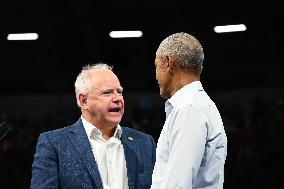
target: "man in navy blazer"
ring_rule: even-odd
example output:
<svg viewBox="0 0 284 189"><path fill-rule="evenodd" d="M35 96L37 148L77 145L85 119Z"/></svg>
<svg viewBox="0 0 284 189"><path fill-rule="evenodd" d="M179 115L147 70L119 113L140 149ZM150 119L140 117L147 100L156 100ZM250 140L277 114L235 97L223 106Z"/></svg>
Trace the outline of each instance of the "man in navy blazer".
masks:
<svg viewBox="0 0 284 189"><path fill-rule="evenodd" d="M82 113L81 117L77 122L70 126L56 130L43 133L39 136L33 163L32 170L31 189L98 189L148 189L151 185L151 178L155 160L155 142L151 136L127 127L121 127L119 124L124 112L124 102L122 94L122 88L116 75L112 72L112 68L106 64L85 65L77 78L75 83L76 99Z"/></svg>

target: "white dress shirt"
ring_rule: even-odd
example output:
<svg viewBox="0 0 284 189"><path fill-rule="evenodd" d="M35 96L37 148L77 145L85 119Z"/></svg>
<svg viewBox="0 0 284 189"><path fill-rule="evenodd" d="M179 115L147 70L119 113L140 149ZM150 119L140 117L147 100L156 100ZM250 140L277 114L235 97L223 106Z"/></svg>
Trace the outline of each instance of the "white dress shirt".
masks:
<svg viewBox="0 0 284 189"><path fill-rule="evenodd" d="M214 103L209 97L203 89L200 81L195 81L185 86L178 91L169 99L165 102L166 120L158 140L156 155L156 162L152 178L152 185L151 189L195 189L199 188L206 189L222 189L224 180L224 167L227 151L227 140L221 117Z"/></svg>
<svg viewBox="0 0 284 189"><path fill-rule="evenodd" d="M114 135L107 141L103 139L101 131L95 127L95 126L88 122L81 116L82 122L86 132L89 140L91 144L92 149L98 168L104 189L128 189L128 182L126 164L123 145L121 143L120 139L122 130L119 124L117 126Z"/></svg>

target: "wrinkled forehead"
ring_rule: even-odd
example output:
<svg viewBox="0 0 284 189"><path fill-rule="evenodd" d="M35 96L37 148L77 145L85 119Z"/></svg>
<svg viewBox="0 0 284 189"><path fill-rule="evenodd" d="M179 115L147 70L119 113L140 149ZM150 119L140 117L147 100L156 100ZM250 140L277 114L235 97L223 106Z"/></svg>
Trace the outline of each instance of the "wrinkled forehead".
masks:
<svg viewBox="0 0 284 189"><path fill-rule="evenodd" d="M121 88L120 82L117 76L110 70L94 70L89 73L89 77L91 82L91 88L101 88L99 89L106 88L110 88L112 89Z"/></svg>

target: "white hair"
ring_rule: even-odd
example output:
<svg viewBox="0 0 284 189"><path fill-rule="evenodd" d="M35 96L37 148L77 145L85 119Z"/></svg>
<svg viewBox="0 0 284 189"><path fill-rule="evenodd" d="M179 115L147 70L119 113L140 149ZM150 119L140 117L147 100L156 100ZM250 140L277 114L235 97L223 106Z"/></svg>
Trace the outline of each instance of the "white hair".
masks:
<svg viewBox="0 0 284 189"><path fill-rule="evenodd" d="M86 94L89 92L91 83L89 82L91 82L89 77L89 73L92 71L97 70L111 70L112 72L112 66L107 65L109 64L101 63L96 63L98 64L88 65L90 64L83 66L82 70L77 77L74 85L75 87L75 91L77 103L77 104L80 108L81 106L79 98L80 93L81 94Z"/></svg>
<svg viewBox="0 0 284 189"><path fill-rule="evenodd" d="M159 47L157 50L156 54L160 56L161 58L165 58L166 56L170 56L175 59L175 61L179 64L180 68L181 68L185 70L190 70L195 72L199 72L201 71L204 58L204 54L203 49L201 45L197 39L193 36L189 34L182 32L178 33L176 33L171 35L166 38L161 42Z"/></svg>

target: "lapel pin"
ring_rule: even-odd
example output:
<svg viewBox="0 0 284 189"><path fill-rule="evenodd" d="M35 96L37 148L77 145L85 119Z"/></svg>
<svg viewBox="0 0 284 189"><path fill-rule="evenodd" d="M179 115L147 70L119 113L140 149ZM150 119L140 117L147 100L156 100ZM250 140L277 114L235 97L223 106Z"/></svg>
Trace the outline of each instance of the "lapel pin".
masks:
<svg viewBox="0 0 284 189"><path fill-rule="evenodd" d="M133 141L133 138L132 137L128 137L129 140Z"/></svg>

